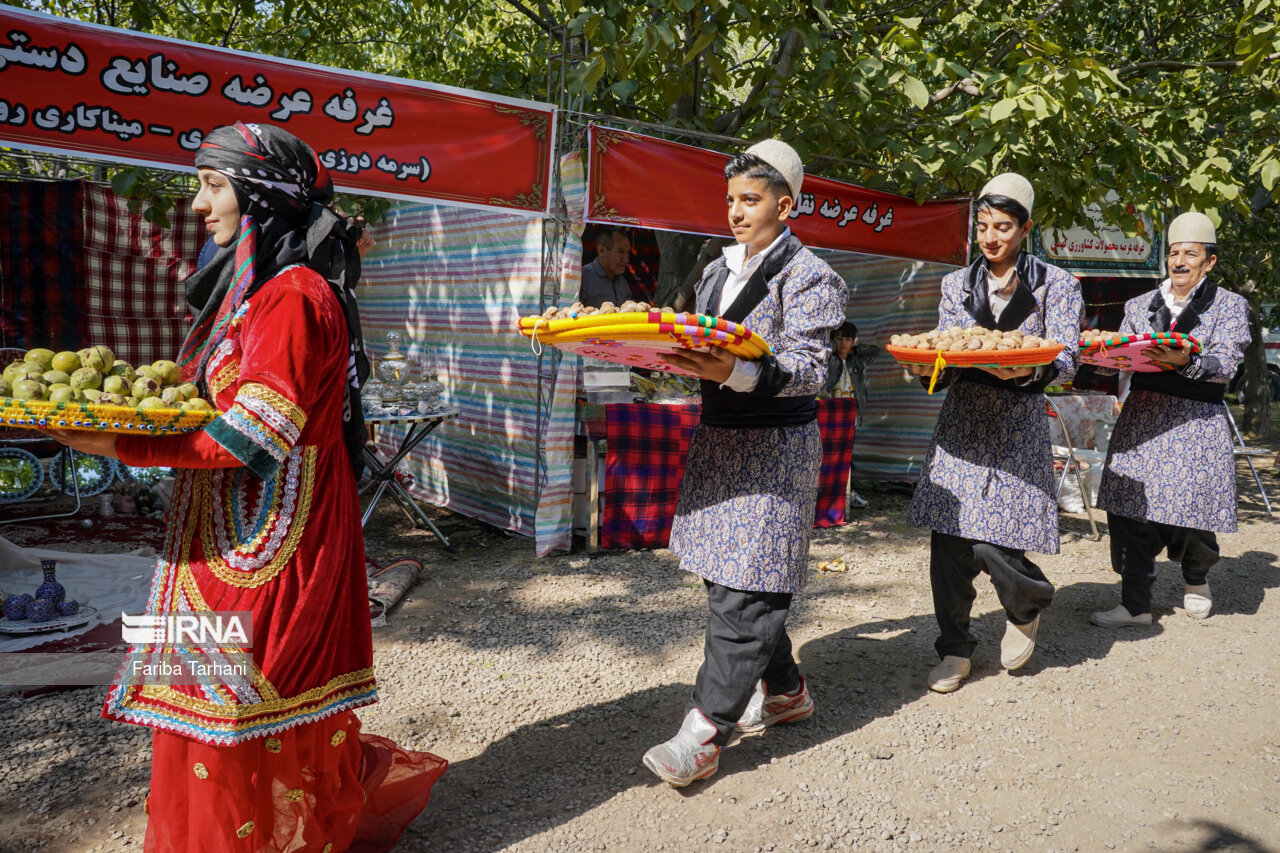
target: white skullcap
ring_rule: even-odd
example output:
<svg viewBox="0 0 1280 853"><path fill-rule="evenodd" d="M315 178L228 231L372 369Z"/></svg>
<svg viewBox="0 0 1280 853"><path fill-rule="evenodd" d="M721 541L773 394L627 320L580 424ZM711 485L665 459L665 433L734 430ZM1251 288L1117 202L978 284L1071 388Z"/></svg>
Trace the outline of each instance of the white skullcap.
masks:
<svg viewBox="0 0 1280 853"><path fill-rule="evenodd" d="M778 139L767 139L750 147L745 153L754 155L778 171L786 182L791 192L792 198L798 200L804 176L803 164L799 156L792 146Z"/></svg>
<svg viewBox="0 0 1280 853"><path fill-rule="evenodd" d="M998 175L989 180L979 194L979 199L988 195L1001 195L1018 201L1027 211L1029 216L1033 209L1035 195L1033 187L1025 177L1013 172L1007 172Z"/></svg>
<svg viewBox="0 0 1280 853"><path fill-rule="evenodd" d="M1169 245L1182 242L1191 242L1207 244L1216 244L1216 230L1212 222L1205 214L1197 212L1187 212L1175 218L1169 225L1167 237Z"/></svg>

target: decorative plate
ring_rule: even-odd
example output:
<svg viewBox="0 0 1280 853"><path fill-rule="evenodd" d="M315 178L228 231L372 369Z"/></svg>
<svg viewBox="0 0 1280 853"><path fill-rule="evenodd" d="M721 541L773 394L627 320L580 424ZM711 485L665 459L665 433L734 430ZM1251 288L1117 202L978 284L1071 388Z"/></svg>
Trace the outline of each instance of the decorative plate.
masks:
<svg viewBox="0 0 1280 853"><path fill-rule="evenodd" d="M116 458L114 465L116 476L122 483L134 483L145 486L152 486L171 472L171 468L161 466L145 467L136 467L128 465Z"/></svg>
<svg viewBox="0 0 1280 853"><path fill-rule="evenodd" d="M940 355L946 366L973 367L1014 367L1035 366L1051 364L1064 347L1061 343L1036 348L996 350L952 350L948 351L924 350L886 345L885 350L901 364L934 365Z"/></svg>
<svg viewBox="0 0 1280 853"><path fill-rule="evenodd" d="M1089 342L1080 341L1081 361L1097 366L1135 372L1158 372L1168 369L1149 362L1143 354L1149 348L1162 345L1176 345L1183 341L1190 342L1192 355L1200 353L1201 347L1197 339L1190 335L1176 332L1161 332L1136 335L1114 335L1108 338Z"/></svg>
<svg viewBox="0 0 1280 853"><path fill-rule="evenodd" d="M55 631L63 631L78 627L88 623L98 612L96 608L81 604L77 613L71 616L60 616L45 622L35 623L25 620L11 620L0 618L0 633L18 635L43 633Z"/></svg>
<svg viewBox="0 0 1280 853"><path fill-rule="evenodd" d="M21 400L10 398L0 398L0 425L20 429L50 429L83 430L125 434L158 435L193 432L204 427L221 413L214 410L191 411L178 409L136 409L128 407L74 402L55 403L47 401Z"/></svg>
<svg viewBox="0 0 1280 853"><path fill-rule="evenodd" d="M54 486L65 494L74 495L74 483L70 477L69 454L73 454L75 459L81 497L90 497L104 492L114 480L115 474L114 460L106 457L89 455L65 447L49 460L49 477Z"/></svg>
<svg viewBox="0 0 1280 853"><path fill-rule="evenodd" d="M32 452L16 447L0 448L0 504L24 500L37 492L44 481L44 469L39 459Z"/></svg>

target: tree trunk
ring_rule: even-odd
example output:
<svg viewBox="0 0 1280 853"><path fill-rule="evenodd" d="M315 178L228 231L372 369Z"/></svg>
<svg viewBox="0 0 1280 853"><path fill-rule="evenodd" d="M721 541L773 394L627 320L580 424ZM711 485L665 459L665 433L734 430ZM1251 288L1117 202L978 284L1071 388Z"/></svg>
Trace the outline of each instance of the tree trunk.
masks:
<svg viewBox="0 0 1280 853"><path fill-rule="evenodd" d="M1249 326L1251 341L1246 349L1240 369L1242 373L1239 396L1243 406L1242 431L1252 437L1264 440L1271 438L1270 406L1271 402L1271 387L1266 364L1263 336L1257 307L1251 300L1249 314Z"/></svg>
<svg viewBox="0 0 1280 853"><path fill-rule="evenodd" d="M655 235L660 249L659 275L656 290L656 303L659 307L670 306L680 311L693 310L693 296L694 288L705 266L719 254L721 249L728 241L716 238L674 232L656 231Z"/></svg>

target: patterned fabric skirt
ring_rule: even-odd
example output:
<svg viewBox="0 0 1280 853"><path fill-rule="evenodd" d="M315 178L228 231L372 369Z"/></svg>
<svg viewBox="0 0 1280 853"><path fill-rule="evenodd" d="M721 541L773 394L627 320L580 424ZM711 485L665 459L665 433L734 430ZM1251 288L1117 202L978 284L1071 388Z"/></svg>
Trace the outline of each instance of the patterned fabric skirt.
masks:
<svg viewBox="0 0 1280 853"><path fill-rule="evenodd" d="M1148 391L1134 391L1126 402L1112 436L1099 491L1098 504L1101 509L1131 518L1229 534L1237 530L1236 472L1229 429L1221 404L1189 400Z"/></svg>
<svg viewBox="0 0 1280 853"><path fill-rule="evenodd" d="M446 761L429 753L405 751L386 738L360 734L360 723L352 712L343 712L311 724L294 727L276 736L256 739L231 746L215 746L162 730L153 731L153 752L145 851L157 853L247 853L325 853L390 851L408 823L426 807L432 785L448 766Z"/></svg>
<svg viewBox="0 0 1280 853"><path fill-rule="evenodd" d="M680 556L680 567L715 583L739 590L792 593L802 589L807 573L810 537L813 524L822 456L822 441L816 421L799 427L744 429L698 426L692 438L671 537L671 550Z"/></svg>
<svg viewBox="0 0 1280 853"><path fill-rule="evenodd" d="M1059 538L1046 404L1042 394L1013 391L961 380L948 391L906 518L910 524L944 533L1012 548L1050 554L1059 554Z"/></svg>

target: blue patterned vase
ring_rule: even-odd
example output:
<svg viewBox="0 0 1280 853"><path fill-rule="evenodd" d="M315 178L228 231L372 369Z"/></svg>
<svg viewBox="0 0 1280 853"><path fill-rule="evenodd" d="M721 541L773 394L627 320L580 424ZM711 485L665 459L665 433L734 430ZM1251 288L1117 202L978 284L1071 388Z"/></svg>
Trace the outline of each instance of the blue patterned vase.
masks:
<svg viewBox="0 0 1280 853"><path fill-rule="evenodd" d="M3 608L3 614L5 619L12 621L25 621L27 609L33 600L33 596L26 594L8 596L4 601Z"/></svg>
<svg viewBox="0 0 1280 853"><path fill-rule="evenodd" d="M40 623L49 621L53 618L56 612L56 606L51 603L48 599L42 598L37 598L28 606L26 616L28 620L34 623Z"/></svg>
<svg viewBox="0 0 1280 853"><path fill-rule="evenodd" d="M65 589L55 578L56 566L56 560L42 560L42 568L44 575L44 579L36 592L36 599L46 599L55 607L63 602L66 596Z"/></svg>
<svg viewBox="0 0 1280 853"><path fill-rule="evenodd" d="M77 600L67 600L59 604L57 608L58 612L63 616L73 616L77 614L80 606Z"/></svg>

